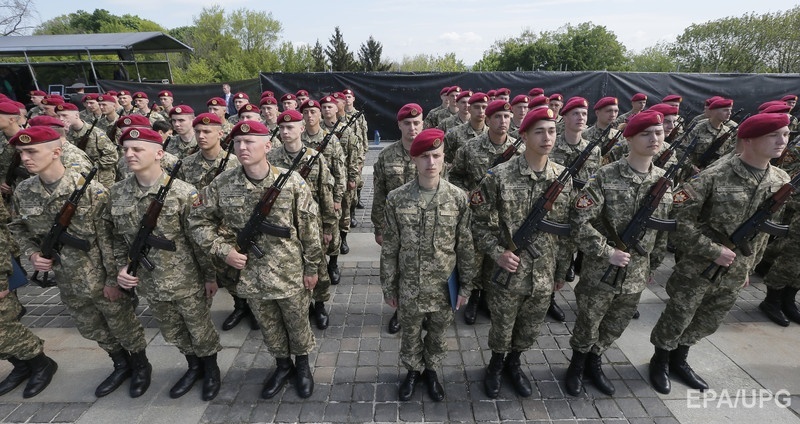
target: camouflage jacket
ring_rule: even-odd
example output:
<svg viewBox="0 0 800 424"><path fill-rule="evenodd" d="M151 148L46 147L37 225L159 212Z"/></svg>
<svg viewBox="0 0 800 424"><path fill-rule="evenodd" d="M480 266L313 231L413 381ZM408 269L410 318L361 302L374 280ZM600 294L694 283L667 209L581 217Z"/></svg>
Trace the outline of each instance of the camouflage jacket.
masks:
<svg viewBox="0 0 800 424"><path fill-rule="evenodd" d="M338 143L342 150L343 156L344 166L347 182L353 182L357 181L363 162L361 159L361 144L357 137L353 131L353 127L348 128L342 132L341 130L347 123L339 121L339 129L334 136L338 139ZM328 126L324 121L320 124L326 134L333 130L333 126Z"/></svg>
<svg viewBox="0 0 800 424"><path fill-rule="evenodd" d="M201 151L191 154L183 159L181 168L178 171L177 178L186 182L192 185L199 190L207 186L216 177L218 169L227 152L226 150L220 150L213 162L210 162L203 157ZM239 165L236 155L232 153L231 154L224 170L232 169Z"/></svg>
<svg viewBox="0 0 800 424"><path fill-rule="evenodd" d="M437 191L429 205L420 197L420 185L416 179L389 193L386 204L384 240L381 249L380 272L384 297L398 299L400 305L414 304L419 311L429 312L450 308L448 278L457 264L460 283L467 291L461 289L461 295L469 295L469 286L477 271L477 262L470 228L471 212L466 195L461 189L441 179Z"/></svg>
<svg viewBox="0 0 800 424"><path fill-rule="evenodd" d="M613 147L612 145L612 149L621 143L625 140L620 131L614 128L612 128L599 144L599 147L601 147L601 152L604 145L619 134L617 141ZM582 132L582 138L591 142L597 138L602 134L605 129L599 129L596 124L590 127L589 127ZM616 159L605 162L608 163L615 161ZM611 153L607 153L607 157L608 155Z"/></svg>
<svg viewBox="0 0 800 424"><path fill-rule="evenodd" d="M0 132L0 183L5 183L8 172L10 166L15 152L15 148L10 145L6 136L1 130Z"/></svg>
<svg viewBox="0 0 800 424"><path fill-rule="evenodd" d="M183 141L180 135L176 134L169 137L165 142L167 145L165 151L175 156L180 159L182 159L190 155L195 153L199 150L194 133L193 131L191 134L191 139L187 142Z"/></svg>
<svg viewBox="0 0 800 424"><path fill-rule="evenodd" d="M12 273L11 256L7 253L17 251L18 249L12 237L6 224L9 218L9 214L5 206L5 202L0 202L0 248L4 254L0 255L0 291L4 291L8 289L8 278Z"/></svg>
<svg viewBox="0 0 800 424"><path fill-rule="evenodd" d="M116 166L119 156L117 147L107 136L102 130L96 127L93 130L91 125L84 122L84 126L80 131L76 131L70 128L66 135L67 140L77 147L83 137L87 137L84 151L89 158L98 168L97 181L109 188L115 182Z"/></svg>
<svg viewBox="0 0 800 424"><path fill-rule="evenodd" d="M91 113L88 109L84 109L79 112L79 116L84 122L89 123L89 126L97 118L99 123L99 119L103 116L102 114L98 115L95 115Z"/></svg>
<svg viewBox="0 0 800 424"><path fill-rule="evenodd" d="M340 203L343 199L350 171L346 166L346 157L342 147L336 135L333 135L323 153L327 163L330 173L334 179L333 194L334 203ZM316 135L310 135L306 132L302 133L301 137L304 145L311 148L315 149L323 140L328 131L322 128Z"/></svg>
<svg viewBox="0 0 800 424"><path fill-rule="evenodd" d="M440 123L451 116L455 115L455 113L451 112L446 106L437 110L431 110L425 120L431 126L424 126L427 128L437 128Z"/></svg>
<svg viewBox="0 0 800 424"><path fill-rule="evenodd" d="M462 121L458 114L449 117L441 121L437 127L439 129L446 133L458 126L466 123L469 119L468 117L466 121Z"/></svg>
<svg viewBox="0 0 800 424"><path fill-rule="evenodd" d="M690 156L688 163L699 167L699 161L701 157L711 146L715 138L723 134L732 127L722 123L719 129L714 129L707 119L698 123L687 137L685 143L688 143L697 136L697 142L696 147ZM717 153L720 157L733 150L736 143L736 137L734 133L728 139L718 150Z"/></svg>
<svg viewBox="0 0 800 424"><path fill-rule="evenodd" d="M368 133L368 124L363 113L356 121L353 125L354 131L353 131L357 139L362 145L361 151L364 155L368 149L369 138ZM355 114L359 112L357 109L353 109L350 111L345 111L345 121L349 120Z"/></svg>
<svg viewBox="0 0 800 424"><path fill-rule="evenodd" d="M484 124L482 128L477 130L473 128L469 121L453 128L445 135L444 142L444 146L445 162L449 164L455 160L455 156L458 149L463 146L465 142L482 134L488 132L488 126Z"/></svg>
<svg viewBox="0 0 800 424"><path fill-rule="evenodd" d="M448 173L448 180L465 191L470 192L478 187L480 182L496 158L500 156L507 148L517 141L508 135L505 142L500 145L495 145L490 141L488 132L480 135L468 141L456 152L455 159ZM519 154L525 150L525 146L521 144Z"/></svg>
<svg viewBox="0 0 800 424"><path fill-rule="evenodd" d="M425 117L423 124L424 124L424 128L437 128L439 124L438 118L436 116L440 110L447 108L441 104L431 109Z"/></svg>
<svg viewBox="0 0 800 424"><path fill-rule="evenodd" d="M78 172L87 173L92 169L93 165L91 160L87 154L71 143L67 142L62 145L62 150L61 161L65 168L74 170Z"/></svg>
<svg viewBox="0 0 800 424"><path fill-rule="evenodd" d="M552 161L565 167L569 166L580 153L589 145L589 141L583 138L577 145L572 146L567 143L563 134L558 134L555 144L549 156ZM601 163L600 147L595 147L577 176L578 179L585 181L600 167Z"/></svg>
<svg viewBox="0 0 800 424"><path fill-rule="evenodd" d="M400 140L382 149L373 168L373 203L371 215L375 235L382 235L384 224L384 212L387 194L393 190L416 178L416 167L409 154Z"/></svg>
<svg viewBox="0 0 800 424"><path fill-rule="evenodd" d="M261 259L247 251L248 262L242 271L236 288L237 295L249 299L280 299L293 296L305 290L302 277L316 275L322 256L321 238L317 215L318 211L307 184L297 173L293 173L277 198L265 222L290 229L290 238L282 238L263 234L258 236L256 243L265 254ZM244 228L261 196L273 183L280 173L287 171L273 165L265 179L254 185L246 176L243 167L239 166L221 174L202 190L202 202L191 211L189 223L193 237L203 250L223 260L236 245L235 235ZM223 233L218 229L222 226L233 231Z"/></svg>

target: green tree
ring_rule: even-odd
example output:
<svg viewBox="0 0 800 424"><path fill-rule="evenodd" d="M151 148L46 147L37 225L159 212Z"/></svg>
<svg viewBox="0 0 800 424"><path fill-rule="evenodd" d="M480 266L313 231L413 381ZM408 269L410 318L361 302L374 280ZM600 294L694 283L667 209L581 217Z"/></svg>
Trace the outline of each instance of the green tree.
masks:
<svg viewBox="0 0 800 424"><path fill-rule="evenodd" d="M335 32L329 40L329 46L325 48L325 53L329 61L332 71L354 71L358 69L358 66L355 61L353 54L344 40L340 28L336 25Z"/></svg>
<svg viewBox="0 0 800 424"><path fill-rule="evenodd" d="M630 52L628 58L629 62L627 66L627 71L642 72L669 72L676 71L677 63L674 57L670 55L669 46L665 43L657 43L656 45L650 46L644 49L640 52Z"/></svg>
<svg viewBox="0 0 800 424"><path fill-rule="evenodd" d="M376 72L387 71L391 66L391 64L384 63L381 56L383 48L382 44L374 39L371 34L366 43L362 43L358 53L358 57L362 70L366 72Z"/></svg>
<svg viewBox="0 0 800 424"><path fill-rule="evenodd" d="M0 33L2 36L17 35L22 35L34 27L30 23L36 13L35 7L32 0L2 0L0 3Z"/></svg>
<svg viewBox="0 0 800 424"><path fill-rule="evenodd" d="M296 48L289 42L283 42L278 50L277 54L280 62L280 69L284 72L293 72L297 73L302 72L310 72L314 64L309 46L303 46Z"/></svg>
<svg viewBox="0 0 800 424"><path fill-rule="evenodd" d="M34 35L62 34L103 33L133 32L147 32L152 31L167 32L163 27L155 22L133 15L127 14L120 16L114 15L104 9L96 9L91 13L83 10L59 16L44 22L35 29Z"/></svg>
<svg viewBox="0 0 800 424"><path fill-rule="evenodd" d="M447 53L441 56L435 56L422 53L412 56L404 56L400 63L396 63L391 66L394 71L407 72L462 72L467 71L466 65L456 57L455 53Z"/></svg>
<svg viewBox="0 0 800 424"><path fill-rule="evenodd" d="M312 67L310 71L317 72L325 72L328 68L328 64L326 56L323 48L318 38L315 45L311 50Z"/></svg>

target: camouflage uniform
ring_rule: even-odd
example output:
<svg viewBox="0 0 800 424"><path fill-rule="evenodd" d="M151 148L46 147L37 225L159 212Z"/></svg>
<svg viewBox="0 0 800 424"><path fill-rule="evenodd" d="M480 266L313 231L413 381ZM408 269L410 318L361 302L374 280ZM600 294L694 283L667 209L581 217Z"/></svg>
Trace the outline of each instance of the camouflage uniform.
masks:
<svg viewBox="0 0 800 424"><path fill-rule="evenodd" d="M437 111L428 114L433 114L432 120L430 121L433 125L433 128L437 128L440 123L449 118L457 115L457 110L456 112L452 111L448 108L443 108Z"/></svg>
<svg viewBox="0 0 800 424"><path fill-rule="evenodd" d="M87 109L86 109L79 111L79 116L83 121L88 123L93 122L97 119L101 118L104 115L100 114L101 115L95 115Z"/></svg>
<svg viewBox="0 0 800 424"><path fill-rule="evenodd" d="M790 199L786 206L787 215L791 213L791 218L788 223L789 227L789 234L773 242L779 252L777 257L774 261L772 267L763 280L766 286L779 290L788 287L794 289L800 289L800 281L797 277L800 273L800 196L794 195Z"/></svg>
<svg viewBox="0 0 800 424"><path fill-rule="evenodd" d="M398 141L381 150L373 169L373 203L371 213L371 219L376 237L382 235L384 226L386 198L389 192L416 178L416 167L409 154L403 145L402 141Z"/></svg>
<svg viewBox="0 0 800 424"><path fill-rule="evenodd" d="M346 177L339 221L339 230L343 232L349 232L350 226L350 206L357 192L348 188L349 183L357 183L363 163L360 158L361 143L353 131L352 126L343 132L334 133L341 148L344 167ZM320 127L327 133L333 130L333 126L329 126L323 121ZM345 122L339 122L340 128L344 128Z"/></svg>
<svg viewBox="0 0 800 424"><path fill-rule="evenodd" d="M728 236L742 223L751 216L763 201L790 179L783 170L769 166L760 182L751 173L737 156L716 166L705 170L674 193L674 216L678 223L678 228L673 235L677 248L684 253L675 266L666 288L670 298L664 311L652 331L650 341L659 349L672 350L679 345L691 346L703 338L715 332L734 303L750 271L763 251L768 235L760 232L752 242L754 255L746 257L740 252L726 273L712 282L700 274L720 255L721 247L716 242L721 235Z"/></svg>
<svg viewBox="0 0 800 424"><path fill-rule="evenodd" d="M574 160L589 144L588 139L582 138L578 144L573 146L568 144L563 133L559 133L554 146L549 156L552 161L566 167L570 165ZM599 147L595 147L586 161L584 166L578 174L576 178L584 181L588 181L589 177L594 174L601 164L601 156Z"/></svg>
<svg viewBox="0 0 800 424"><path fill-rule="evenodd" d="M111 139L110 130L116 125L116 120L112 121L109 120L106 115L102 115L96 124L96 128L101 130L107 135L109 139ZM117 140L111 140L115 142Z"/></svg>
<svg viewBox="0 0 800 424"><path fill-rule="evenodd" d="M355 122L353 125L353 132L359 143L358 146L358 168L356 185L358 190L354 196L354 202L358 202L358 194L363 186L363 179L361 174L367 153L369 149L368 128L368 124L363 113ZM349 121L354 114L360 112L356 109L352 109L351 111L345 111L345 120Z"/></svg>
<svg viewBox="0 0 800 424"><path fill-rule="evenodd" d="M265 220L271 224L289 228L291 233L289 239L263 235L259 236L257 242L266 255L259 259L250 253L236 288L236 295L246 299L260 325L265 342L273 356L280 358L311 353L315 343L308 319L310 292L303 287L303 276L316 276L322 256L316 204L306 183L298 174L292 173ZM235 236L220 234L217 229L223 224L237 233L244 227L261 195L271 186L278 175L286 170L273 166L265 179L255 184L248 179L243 168L240 166L222 173L202 191L202 203L193 209L188 220L193 237L203 250L223 260L236 245Z"/></svg>
<svg viewBox="0 0 800 424"><path fill-rule="evenodd" d="M8 143L8 137L0 130L0 183L6 183L6 179L8 172L10 166L15 152L15 148Z"/></svg>
<svg viewBox="0 0 800 424"><path fill-rule="evenodd" d="M175 177L190 184L199 189L201 189L208 185L216 176L217 171L222 161L227 154L227 150L220 150L216 158L211 162L204 158L200 150L182 159L182 165ZM231 154L224 170L235 168L239 163L235 154Z"/></svg>
<svg viewBox="0 0 800 424"><path fill-rule="evenodd" d="M622 114L619 114L615 121L611 124L615 127L619 127L618 126L624 123L626 123L634 116L640 112L633 113L635 112L631 110Z"/></svg>
<svg viewBox="0 0 800 424"><path fill-rule="evenodd" d="M440 104L440 105L430 110L426 116L423 123L424 128L437 128L440 122L439 122L437 115L442 109L446 109L446 106Z"/></svg>
<svg viewBox="0 0 800 424"><path fill-rule="evenodd" d="M105 286L116 287L116 276L113 258L101 252L112 252L108 224L101 216L106 205L107 190L97 181L92 181L78 204L78 208L69 227L69 233L73 236L87 241L91 247L88 253L65 244L60 251L60 261L53 266L58 274L57 281L61 299L67 307L79 331L85 338L96 341L101 348L110 353L122 351L138 352L144 350L146 346L143 329L134 312L135 305L132 296L124 296L113 302L105 298L103 291ZM14 193L15 218L10 227L26 258L41 250L39 245L52 226L53 221L74 190L83 183L81 175L68 169L51 193L38 177L29 178L18 185ZM111 276L107 275L107 269L111 270Z"/></svg>
<svg viewBox="0 0 800 424"><path fill-rule="evenodd" d="M347 166L346 162L347 158L341 145L336 135L333 135L323 153L327 163L330 173L334 180L333 191L333 202L343 204L344 197L347 193L346 186L348 179L352 170ZM322 141L328 131L321 127L321 130L316 134L312 136L306 131L302 133L301 138L304 145L310 148L316 149ZM333 238L325 253L332 256L338 255L341 241L340 233L338 227L333 233ZM339 211L338 216L343 212Z"/></svg>
<svg viewBox="0 0 800 424"><path fill-rule="evenodd" d="M491 313L491 328L489 334L489 348L495 352L524 351L533 346L550 303L550 296L553 290L553 274L565 275L568 261L558 260L567 256L562 245L553 234L541 233L537 240L537 248L543 255L534 261L529 255L522 252L520 264L507 286L492 283L487 285L488 302ZM530 170L525 157L521 155L490 170L479 187L479 195L473 194L471 201L474 213L472 227L476 249L496 261L507 248L510 239L527 217L533 204L565 168L552 161L548 161L542 174ZM557 200L548 216L548 220L559 222L567 221L568 196L561 195ZM504 284L507 273L502 271L499 281ZM571 181L564 189L565 194L571 190ZM461 287L462 292L468 293L472 287Z"/></svg>
<svg viewBox="0 0 800 424"><path fill-rule="evenodd" d="M719 129L714 129L711 125L709 120L705 120L698 123L687 137L687 143L696 137L698 138L695 150L690 156L688 163L689 168L693 165L700 167L699 161L701 156L709 149L715 138L725 133L733 127L722 123ZM733 151L736 143L736 137L732 136L718 149L717 153L722 156L729 152Z"/></svg>
<svg viewBox="0 0 800 424"><path fill-rule="evenodd" d="M437 127L441 130L446 133L458 126L462 125L468 122L469 118L467 118L467 121L462 121L458 115L458 113L440 122Z"/></svg>
<svg viewBox="0 0 800 424"><path fill-rule="evenodd" d="M614 138L619 134L617 141L610 151L606 153L605 157L601 158L601 162L606 163L614 162L622 158L625 154L613 157L609 157L616 147L624 143L627 144L622 136L620 131L614 128L612 128L599 144L602 154L602 147L609 141ZM591 142L601 136L605 129L599 129L596 124L582 131L582 138ZM628 153L626 149L624 153Z"/></svg>
<svg viewBox="0 0 800 424"><path fill-rule="evenodd" d="M666 172L662 169L651 165L650 171L644 176L633 171L625 158L600 168L577 198L570 212L570 221L574 238L585 254L582 275L575 289L578 312L570 343L573 349L583 353L591 352L599 356L620 336L629 323L652 271L656 269L665 256L666 234L648 229L640 243L648 255L642 256L630 248L631 260L625 268L620 268L620 278L615 287L613 283L616 272L611 273L607 282L600 281L609 264L609 258L614 250L614 239L623 232L649 192L649 188ZM667 219L672 203L672 192L668 189L654 214L654 218ZM610 236L611 225L616 236Z"/></svg>
<svg viewBox="0 0 800 424"><path fill-rule="evenodd" d="M471 123L469 121L461 125L455 127L446 134L444 140L444 146L445 162L449 164L455 160L455 156L458 149L463 146L465 142L478 136L488 131L488 126L484 124L482 128L477 130L472 127Z"/></svg>
<svg viewBox="0 0 800 424"><path fill-rule="evenodd" d="M62 145L61 163L68 169L71 169L77 172L87 173L92 169L93 165L91 160L87 154L71 143L67 142Z"/></svg>
<svg viewBox="0 0 800 424"><path fill-rule="evenodd" d="M117 181L122 181L134 175L128 168L127 164L125 160L124 155L120 155L120 157L117 163L117 170L116 177ZM178 161L177 157L167 152L166 151L161 160L161 168L166 172L170 172L174 166Z"/></svg>
<svg viewBox="0 0 800 424"><path fill-rule="evenodd" d="M463 285L474 279L475 270L475 255L470 228L471 211L465 193L453 184L441 179L430 203L422 194L418 181L414 180L389 193L386 203L384 240L381 251L381 281L384 297L388 299L397 299L400 323L404 330L401 339L400 359L407 369L413 371L439 368L446 354L447 346L444 333L453 321L447 282L451 272L458 264L459 276ZM427 335L423 338L422 329L425 318Z"/></svg>
<svg viewBox="0 0 800 424"><path fill-rule="evenodd" d="M70 128L66 135L67 140L77 147L82 139L91 131L87 138L84 151L92 162L98 167L97 181L106 187L110 187L115 181L116 164L118 160L119 156L116 145L115 146L102 130L97 127L93 128L84 121L84 125L79 132Z"/></svg>
<svg viewBox="0 0 800 424"><path fill-rule="evenodd" d="M194 187L183 181L176 179L166 197L154 234L173 241L177 247L174 252L151 248L148 257L156 267L152 272L141 266L137 274L139 281L137 292L147 298L165 340L176 345L182 354L203 357L211 356L220 350L219 336L210 318L209 303L205 295L204 282L215 281L214 269L209 255L192 243L187 226L187 216L193 204L199 203L198 193ZM115 269L121 269L128 264L128 250L138 231L140 222L161 186L167 182L168 174L163 174L158 183L148 188L140 187L134 175L113 185L109 191L108 204L103 213L103 218L113 224L112 235Z"/></svg>
<svg viewBox="0 0 800 424"><path fill-rule="evenodd" d="M183 141L180 135L176 134L169 137L165 143L167 146L165 151L175 156L180 159L184 158L195 153L199 150L194 132L190 132L191 137L189 141Z"/></svg>

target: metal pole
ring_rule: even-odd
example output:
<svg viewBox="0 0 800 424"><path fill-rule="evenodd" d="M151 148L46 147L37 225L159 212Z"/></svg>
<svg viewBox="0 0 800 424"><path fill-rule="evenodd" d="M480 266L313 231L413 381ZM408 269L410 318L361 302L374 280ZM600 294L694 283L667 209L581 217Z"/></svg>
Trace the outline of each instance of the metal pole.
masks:
<svg viewBox="0 0 800 424"><path fill-rule="evenodd" d="M33 80L36 90L40 90L36 76L36 75L31 65L27 52L23 51L28 68Z"/></svg>
<svg viewBox="0 0 800 424"><path fill-rule="evenodd" d="M174 84L174 80L171 68L171 64L168 55L168 54L166 51L164 52L166 61L168 66L169 75L169 79L171 84Z"/></svg>
<svg viewBox="0 0 800 424"><path fill-rule="evenodd" d="M135 53L132 49L131 51L133 58L134 64L136 69L138 82L141 83L142 81L139 68L138 65L138 63L136 59Z"/></svg>
<svg viewBox="0 0 800 424"><path fill-rule="evenodd" d="M99 84L98 79L91 54L87 48L87 53L89 61L93 76L94 76L95 83L98 87L99 89Z"/></svg>

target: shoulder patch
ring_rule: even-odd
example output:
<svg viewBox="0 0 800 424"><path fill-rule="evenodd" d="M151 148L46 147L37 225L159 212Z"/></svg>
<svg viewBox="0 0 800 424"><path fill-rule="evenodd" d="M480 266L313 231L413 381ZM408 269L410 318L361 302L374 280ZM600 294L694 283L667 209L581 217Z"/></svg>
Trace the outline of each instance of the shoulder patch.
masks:
<svg viewBox="0 0 800 424"><path fill-rule="evenodd" d="M692 197L689 191L685 188L683 188L673 194L673 203L676 204L681 204L692 198Z"/></svg>
<svg viewBox="0 0 800 424"><path fill-rule="evenodd" d="M471 205L480 205L484 203L485 201L484 197L479 189L476 189L471 193L469 197L469 201Z"/></svg>
<svg viewBox="0 0 800 424"><path fill-rule="evenodd" d="M588 193L585 193L576 199L575 208L578 209L587 209L592 206L596 204L596 203L593 199Z"/></svg>
<svg viewBox="0 0 800 424"><path fill-rule="evenodd" d="M198 192L196 191L198 190L192 190L190 194L192 203L192 207L198 207L203 204L202 198Z"/></svg>

